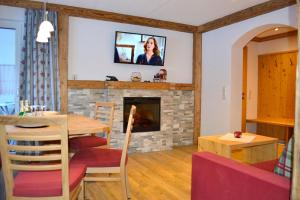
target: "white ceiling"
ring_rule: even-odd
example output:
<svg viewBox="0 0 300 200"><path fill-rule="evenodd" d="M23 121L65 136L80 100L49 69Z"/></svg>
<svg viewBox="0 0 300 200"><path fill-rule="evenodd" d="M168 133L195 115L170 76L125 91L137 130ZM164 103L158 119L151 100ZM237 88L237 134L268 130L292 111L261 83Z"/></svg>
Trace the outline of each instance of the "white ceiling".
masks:
<svg viewBox="0 0 300 200"><path fill-rule="evenodd" d="M46 2L66 5L100 10L113 12L137 16L169 21L193 25L200 25L213 20L233 13L261 3L267 2L269 0L149 0L80 0L47 0ZM37 1L44 1L42 0L34 0Z"/></svg>

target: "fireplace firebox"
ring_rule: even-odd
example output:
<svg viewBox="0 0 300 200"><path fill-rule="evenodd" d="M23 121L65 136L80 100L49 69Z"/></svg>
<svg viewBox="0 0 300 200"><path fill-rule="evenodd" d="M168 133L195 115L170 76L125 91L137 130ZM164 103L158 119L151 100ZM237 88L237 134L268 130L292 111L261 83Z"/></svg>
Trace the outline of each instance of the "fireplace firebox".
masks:
<svg viewBox="0 0 300 200"><path fill-rule="evenodd" d="M131 105L135 105L136 107L136 113L134 117L134 123L132 132L141 132L160 131L160 106L161 98L159 97L124 97L123 123L123 130L124 134L126 131L128 120L129 113L130 111Z"/></svg>

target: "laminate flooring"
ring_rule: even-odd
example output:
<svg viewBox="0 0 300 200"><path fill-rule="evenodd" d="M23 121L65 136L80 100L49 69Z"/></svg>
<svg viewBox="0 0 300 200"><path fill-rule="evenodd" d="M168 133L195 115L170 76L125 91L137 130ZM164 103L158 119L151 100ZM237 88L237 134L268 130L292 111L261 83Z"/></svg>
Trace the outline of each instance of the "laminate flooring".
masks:
<svg viewBox="0 0 300 200"><path fill-rule="evenodd" d="M129 154L128 167L129 182L131 193L131 200L187 200L191 199L191 161L192 153L197 151L197 146L185 146L183 147L176 147L172 150L166 151L143 153L135 153ZM86 199L93 200L122 200L121 188L121 184L118 182L91 182L86 184Z"/></svg>

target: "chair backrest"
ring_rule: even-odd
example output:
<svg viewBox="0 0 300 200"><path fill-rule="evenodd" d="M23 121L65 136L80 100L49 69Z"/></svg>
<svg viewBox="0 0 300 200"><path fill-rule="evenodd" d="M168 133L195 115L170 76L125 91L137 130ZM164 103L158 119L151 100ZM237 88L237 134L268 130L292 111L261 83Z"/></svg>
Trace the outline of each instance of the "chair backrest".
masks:
<svg viewBox="0 0 300 200"><path fill-rule="evenodd" d="M127 126L125 138L123 146L121 160L121 164L120 162L121 167L126 165L126 157L128 152L128 148L131 136L131 134L133 127L134 120L134 116L136 112L136 106L132 105L131 107L129 116Z"/></svg>
<svg viewBox="0 0 300 200"><path fill-rule="evenodd" d="M95 105L95 119L97 119L101 121L103 123L109 125L110 129L112 129L113 120L114 114L114 105L116 105L112 102L96 102Z"/></svg>
<svg viewBox="0 0 300 200"><path fill-rule="evenodd" d="M56 116L34 117L0 116L0 146L1 152L3 173L6 187L6 193L7 199L13 199L13 190L14 184L13 171L36 171L57 170L61 170L62 176L62 195L63 199L69 199L69 179L68 156L68 143L67 120L67 115L54 115ZM15 126L31 127L38 126L36 125L44 126L48 126L43 128L20 128ZM10 140L14 140L16 144L9 144Z"/></svg>

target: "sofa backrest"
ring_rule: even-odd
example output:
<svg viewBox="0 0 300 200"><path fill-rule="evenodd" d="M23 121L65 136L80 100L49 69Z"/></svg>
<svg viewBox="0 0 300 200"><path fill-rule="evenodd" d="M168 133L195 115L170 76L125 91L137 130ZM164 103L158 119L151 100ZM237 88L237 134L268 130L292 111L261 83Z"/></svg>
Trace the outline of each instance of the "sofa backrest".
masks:
<svg viewBox="0 0 300 200"><path fill-rule="evenodd" d="M255 199L264 200L288 200L290 192L290 183L289 179L277 175L271 172L259 169L249 165L241 163L222 157L218 155L206 152L197 152L192 155L192 189L191 194L192 200L217 200L251 200Z"/></svg>

